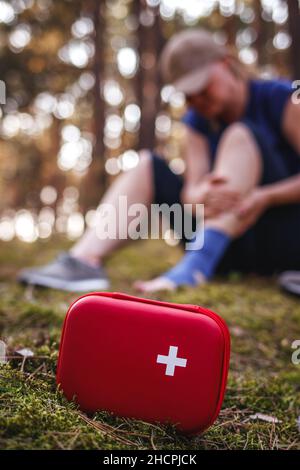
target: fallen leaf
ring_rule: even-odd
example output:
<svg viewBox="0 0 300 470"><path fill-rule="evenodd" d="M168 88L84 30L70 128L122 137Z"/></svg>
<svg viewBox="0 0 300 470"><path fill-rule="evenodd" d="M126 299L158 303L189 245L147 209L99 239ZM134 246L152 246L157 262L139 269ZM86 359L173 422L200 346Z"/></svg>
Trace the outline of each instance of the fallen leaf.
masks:
<svg viewBox="0 0 300 470"><path fill-rule="evenodd" d="M233 336L237 337L241 337L245 336L245 330L244 330L238 326L235 326L230 328L230 332Z"/></svg>
<svg viewBox="0 0 300 470"><path fill-rule="evenodd" d="M34 355L33 351L28 348L23 348L14 352L22 356L28 358L26 357L30 357L34 356Z"/></svg>
<svg viewBox="0 0 300 470"><path fill-rule="evenodd" d="M258 419L259 420L271 423L280 423L281 421L277 418L273 416L266 415L261 413L257 413L253 415L250 415L250 418L254 420Z"/></svg>
<svg viewBox="0 0 300 470"><path fill-rule="evenodd" d="M0 364L5 364L7 362L6 355L6 343L5 345L4 341L0 340Z"/></svg>

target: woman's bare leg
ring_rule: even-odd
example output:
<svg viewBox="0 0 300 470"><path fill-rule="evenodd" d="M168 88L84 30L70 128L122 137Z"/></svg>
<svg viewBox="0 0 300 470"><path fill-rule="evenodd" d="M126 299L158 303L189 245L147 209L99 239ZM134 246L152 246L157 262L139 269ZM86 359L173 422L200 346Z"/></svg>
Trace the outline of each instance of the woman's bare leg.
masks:
<svg viewBox="0 0 300 470"><path fill-rule="evenodd" d="M140 156L140 161L137 167L119 176L113 183L107 191L101 201L99 206L104 203L114 206L116 210L116 217L117 223L116 232L127 233L128 226L130 222L130 218L126 213L118 214L120 196L126 196L128 208L135 203L141 203L148 207L151 203L154 195L153 184L151 155L149 151L144 149L139 152ZM87 229L81 239L74 245L70 251L71 255L93 265L99 265L103 257L117 248L127 240L121 239L104 238L104 227L100 226Z"/></svg>
<svg viewBox="0 0 300 470"><path fill-rule="evenodd" d="M262 170L261 158L260 151L251 133L246 126L240 123L237 123L230 126L225 132L220 143L213 173L226 178L231 189L238 190L242 197L247 195L259 182L260 177ZM224 232L234 238L239 233L241 226L241 221L233 211L231 211L205 221L205 228L210 227ZM152 292L157 290L175 288L171 281L161 276L149 281L137 281L134 286L140 290L146 292Z"/></svg>
<svg viewBox="0 0 300 470"><path fill-rule="evenodd" d="M232 189L236 190L240 193L241 197L245 197L252 189L258 185L262 171L262 163L260 151L252 134L246 126L240 123L232 124L225 133L220 143L219 150L215 163L214 172L217 176L222 176L227 179L228 183ZM217 217L206 221L204 226L215 228L221 230L235 239L240 230L241 224L240 218L233 212L229 212L221 214Z"/></svg>

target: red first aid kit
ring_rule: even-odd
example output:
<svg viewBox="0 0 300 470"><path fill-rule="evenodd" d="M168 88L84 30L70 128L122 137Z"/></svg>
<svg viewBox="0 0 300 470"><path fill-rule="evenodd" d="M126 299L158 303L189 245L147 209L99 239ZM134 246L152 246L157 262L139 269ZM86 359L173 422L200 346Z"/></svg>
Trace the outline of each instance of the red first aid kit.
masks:
<svg viewBox="0 0 300 470"><path fill-rule="evenodd" d="M119 416L135 418L150 422L170 423L176 425L178 430L188 433L198 433L210 426L217 417L223 400L229 364L230 342L229 333L225 322L217 315L208 309L195 305L170 303L141 298L117 292L98 292L82 296L71 305L65 318L60 347L57 374L57 381L68 400L75 400L83 411L107 410Z"/></svg>

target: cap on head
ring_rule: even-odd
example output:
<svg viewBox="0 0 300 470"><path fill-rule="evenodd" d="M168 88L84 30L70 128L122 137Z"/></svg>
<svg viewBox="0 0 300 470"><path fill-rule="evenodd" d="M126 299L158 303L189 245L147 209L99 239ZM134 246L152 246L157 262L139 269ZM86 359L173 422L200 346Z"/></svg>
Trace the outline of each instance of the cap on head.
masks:
<svg viewBox="0 0 300 470"><path fill-rule="evenodd" d="M160 68L163 80L167 83L173 84L176 89L186 94L193 94L198 92L206 86L210 77L213 63L229 55L227 47L219 44L215 40L213 34L205 30L193 28L186 30L174 35L167 43L162 52L160 59Z"/></svg>

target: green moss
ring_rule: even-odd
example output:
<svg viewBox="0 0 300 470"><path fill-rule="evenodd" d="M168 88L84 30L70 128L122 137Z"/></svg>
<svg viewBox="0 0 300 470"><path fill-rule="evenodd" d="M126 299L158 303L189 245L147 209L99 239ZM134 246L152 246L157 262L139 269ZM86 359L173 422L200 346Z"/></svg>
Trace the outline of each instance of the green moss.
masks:
<svg viewBox="0 0 300 470"><path fill-rule="evenodd" d="M1 244L0 249L0 336L7 342L10 354L19 347L30 347L36 355L23 363L22 358L11 359L8 366L0 367L0 449L7 449L187 449L273 449L300 449L300 440L296 419L300 414L300 367L291 363L291 343L296 339L300 339L300 304L298 299L287 296L278 290L275 280L241 275L235 272L227 279L218 279L212 283L197 289L183 288L176 292L161 292L149 297L163 300L203 305L219 313L227 322L231 332L232 349L228 387L221 413L215 424L201 436L189 438L180 435L171 427L148 424L133 420L118 418L103 412L88 417L81 414L74 404L68 403L56 388L55 372L62 322L69 305L78 295L51 290L25 288L14 283L16 270L23 266L42 263L49 260L61 249L65 249L69 244L58 239L47 243L37 243L32 245L17 243ZM134 280L151 278L171 266L180 256L180 249L168 247L160 241L144 241L127 247L110 257L106 264L107 270L112 281L112 289L136 294L131 285ZM256 412L276 417L279 421L277 424L251 419Z"/></svg>

